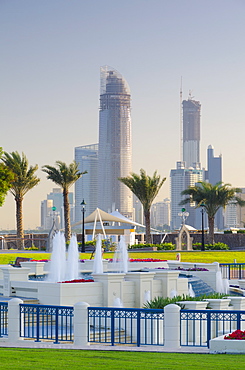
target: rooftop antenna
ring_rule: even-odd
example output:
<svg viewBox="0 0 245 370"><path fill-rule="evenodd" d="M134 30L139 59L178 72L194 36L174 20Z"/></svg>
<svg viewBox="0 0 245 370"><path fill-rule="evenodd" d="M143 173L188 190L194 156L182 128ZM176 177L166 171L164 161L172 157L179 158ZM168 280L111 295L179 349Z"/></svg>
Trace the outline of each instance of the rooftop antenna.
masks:
<svg viewBox="0 0 245 370"><path fill-rule="evenodd" d="M183 117L182 100L182 77L181 75L180 88L180 157L183 162Z"/></svg>

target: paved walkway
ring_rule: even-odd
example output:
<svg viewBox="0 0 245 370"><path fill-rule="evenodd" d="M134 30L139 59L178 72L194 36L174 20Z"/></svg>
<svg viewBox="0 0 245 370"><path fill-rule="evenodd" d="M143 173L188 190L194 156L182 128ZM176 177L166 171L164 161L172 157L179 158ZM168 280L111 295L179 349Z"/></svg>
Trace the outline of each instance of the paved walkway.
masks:
<svg viewBox="0 0 245 370"><path fill-rule="evenodd" d="M166 348L163 346L144 346L136 347L138 346L120 345L115 345L115 346L96 344L91 344L87 346L76 346L72 344L54 344L51 342L41 342L37 343L30 340L20 340L16 343L11 343L1 338L0 341L0 347L11 348L36 348L41 349L41 348L74 350L88 350L111 351L119 351L142 352L151 352L174 353L203 353L201 354L209 353L209 349L206 347L180 347L179 349L173 348Z"/></svg>

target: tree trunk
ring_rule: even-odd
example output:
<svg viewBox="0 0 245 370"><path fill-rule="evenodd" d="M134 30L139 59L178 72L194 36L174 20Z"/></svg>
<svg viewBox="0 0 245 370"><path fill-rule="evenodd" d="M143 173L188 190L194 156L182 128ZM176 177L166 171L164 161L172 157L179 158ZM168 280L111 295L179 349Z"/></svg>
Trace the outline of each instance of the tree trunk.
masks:
<svg viewBox="0 0 245 370"><path fill-rule="evenodd" d="M214 217L208 217L209 229L209 242L210 244L214 244Z"/></svg>
<svg viewBox="0 0 245 370"><path fill-rule="evenodd" d="M150 228L150 212L151 211L147 210L145 212L144 210L145 221L145 225L146 227L145 232L146 236L146 240L145 240L147 244L151 244L152 242Z"/></svg>
<svg viewBox="0 0 245 370"><path fill-rule="evenodd" d="M17 249L19 250L24 249L24 240L23 221L23 198L15 198L16 204L16 216L17 234Z"/></svg>
<svg viewBox="0 0 245 370"><path fill-rule="evenodd" d="M64 189L63 192L64 209L64 213L65 231L65 236L66 242L70 240L71 236L71 232L70 217L70 211L69 196L68 198L69 193L68 190Z"/></svg>

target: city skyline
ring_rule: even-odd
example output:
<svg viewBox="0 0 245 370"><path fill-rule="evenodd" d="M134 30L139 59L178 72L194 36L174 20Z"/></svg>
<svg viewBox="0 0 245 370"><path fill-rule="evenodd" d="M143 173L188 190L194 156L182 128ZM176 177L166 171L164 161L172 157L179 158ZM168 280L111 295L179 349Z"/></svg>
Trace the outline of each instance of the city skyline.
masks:
<svg viewBox="0 0 245 370"><path fill-rule="evenodd" d="M245 52L241 45L245 35L244 24L245 4L239 0L232 1L222 0L200 2L180 0L172 2L161 0L146 2L138 0L127 0L123 2L107 0L76 1L52 0L39 2L14 0L0 2L0 21L2 57L0 63L1 82L0 117L2 128L0 145L7 152L17 151L25 153L30 163L39 165L38 175L41 179L40 184L25 196L23 212L25 230L40 225L40 203L52 189L53 185L41 170L41 166L60 160L70 163L74 157L74 148L98 142L99 66L111 65L125 77L131 88L132 100L133 171L137 173L143 167L150 176L156 169L160 175L167 178L156 201L169 197L170 171L181 158L180 137L180 88L182 75L183 100L187 99L190 90L193 97L202 103L200 163L207 168L206 153L208 145L213 145L217 155L222 154L223 162L223 181L230 183L235 187L245 187L245 173L241 171L245 156L243 144L245 112L243 108L244 92L243 88ZM15 228L15 201L9 194L4 205L0 210L0 228Z"/></svg>

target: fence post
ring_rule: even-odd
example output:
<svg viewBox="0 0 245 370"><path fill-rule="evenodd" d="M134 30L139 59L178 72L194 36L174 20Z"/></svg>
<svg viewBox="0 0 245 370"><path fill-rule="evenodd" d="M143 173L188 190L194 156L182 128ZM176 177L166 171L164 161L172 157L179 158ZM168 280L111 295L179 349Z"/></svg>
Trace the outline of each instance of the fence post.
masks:
<svg viewBox="0 0 245 370"><path fill-rule="evenodd" d="M18 341L22 339L20 336L20 306L23 302L22 300L17 298L12 298L8 303L8 340L13 343Z"/></svg>
<svg viewBox="0 0 245 370"><path fill-rule="evenodd" d="M164 307L164 324L165 322L164 331L164 347L167 348L180 348L180 307L174 304L170 304Z"/></svg>
<svg viewBox="0 0 245 370"><path fill-rule="evenodd" d="M91 343L88 342L89 329L88 331L88 310L89 304L85 302L79 302L74 305L74 345L79 346L87 346Z"/></svg>

